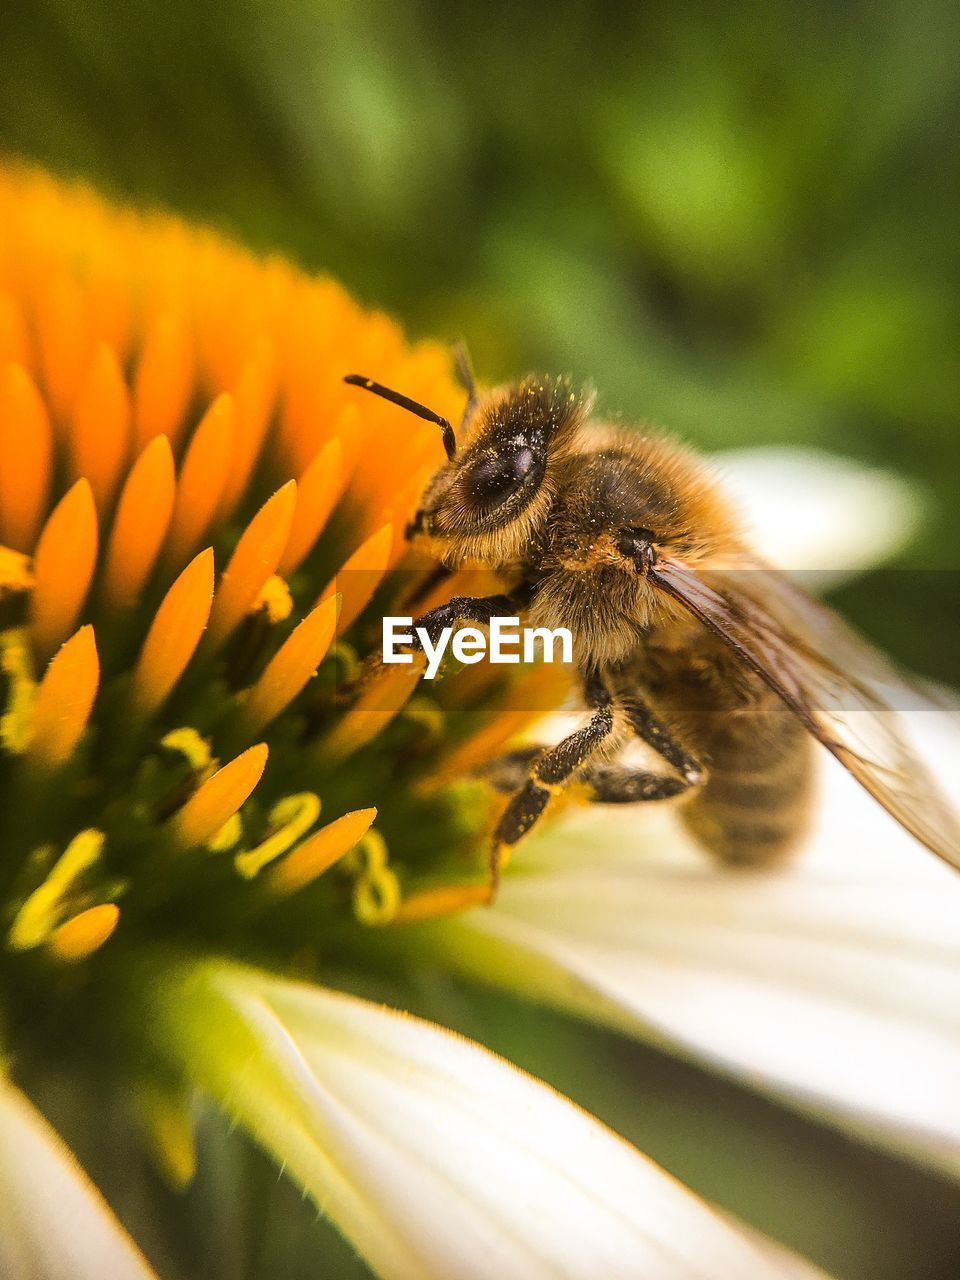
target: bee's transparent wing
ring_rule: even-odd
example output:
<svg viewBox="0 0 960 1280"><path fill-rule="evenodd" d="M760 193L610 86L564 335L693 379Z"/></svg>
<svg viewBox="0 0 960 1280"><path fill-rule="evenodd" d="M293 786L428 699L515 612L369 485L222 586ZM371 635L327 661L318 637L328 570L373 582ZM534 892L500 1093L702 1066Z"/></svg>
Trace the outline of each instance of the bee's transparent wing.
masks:
<svg viewBox="0 0 960 1280"><path fill-rule="evenodd" d="M669 594L728 645L746 666L756 671L812 732L908 832L941 858L960 870L960 819L908 742L896 708L932 706L900 673L830 609L809 596L782 574L761 564L732 571L698 573L674 559L663 558L649 571L653 583Z"/></svg>

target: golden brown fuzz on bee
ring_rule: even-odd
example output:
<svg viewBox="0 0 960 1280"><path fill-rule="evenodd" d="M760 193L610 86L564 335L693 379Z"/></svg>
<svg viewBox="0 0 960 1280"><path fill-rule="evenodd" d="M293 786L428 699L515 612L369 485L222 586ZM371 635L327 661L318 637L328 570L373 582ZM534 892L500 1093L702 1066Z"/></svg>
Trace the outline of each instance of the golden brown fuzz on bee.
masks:
<svg viewBox="0 0 960 1280"><path fill-rule="evenodd" d="M495 833L491 888L507 851L535 825L553 795L575 780L594 801L612 803L680 799L687 826L714 855L733 864L769 863L785 855L806 828L812 793L812 736L822 741L903 825L943 858L960 867L960 825L891 720L892 712L873 688L896 677L836 616L763 567L742 538L736 515L701 459L661 434L610 427L590 419L592 398L566 380L534 376L479 396L463 361L469 401L458 433L422 405L412 410L442 427L449 457L428 484L407 535L450 568L479 565L498 570L511 594L485 598L459 597L417 620L430 631L458 620L486 623L497 614L522 612L534 627L569 628L590 721L559 743L490 764L492 785L514 792ZM642 740L655 758L651 769L627 764L620 754L631 737ZM875 757L863 752L865 713L877 744ZM410 409L397 392L376 390Z"/></svg>
<svg viewBox="0 0 960 1280"><path fill-rule="evenodd" d="M730 563L743 552L735 521L705 466L689 452L666 438L586 424L558 467L557 492L545 521L538 566L533 566L539 584L529 612L534 626L569 626L581 664L607 664L625 660L658 619L676 616L676 606L638 572L631 553L623 548L624 534L636 529L649 534L658 552L680 556L690 564Z"/></svg>
<svg viewBox="0 0 960 1280"><path fill-rule="evenodd" d="M738 667L734 681L718 682L715 674L730 654L672 599L650 583L637 559L638 542L700 568L738 563L745 551L736 520L702 461L691 452L657 433L618 430L589 419L590 399L565 381L531 377L477 399L459 434L456 453L430 480L412 526L413 537L451 568L477 563L497 568L530 597L524 601L532 626L569 627L595 716L577 740L538 754L500 824L498 842L507 849L533 826L551 797L578 775L600 800L685 798L691 827L717 855L734 862L778 857L793 832L777 819L778 795L769 789L770 813L758 824L749 787L733 790L728 781L742 765L762 777L765 759L740 748L785 731L777 698L756 688L758 678ZM635 733L663 751L674 776L601 769ZM741 732L718 735L716 722L732 713ZM707 759L723 793L721 800L707 774ZM792 754L802 771L807 753Z"/></svg>

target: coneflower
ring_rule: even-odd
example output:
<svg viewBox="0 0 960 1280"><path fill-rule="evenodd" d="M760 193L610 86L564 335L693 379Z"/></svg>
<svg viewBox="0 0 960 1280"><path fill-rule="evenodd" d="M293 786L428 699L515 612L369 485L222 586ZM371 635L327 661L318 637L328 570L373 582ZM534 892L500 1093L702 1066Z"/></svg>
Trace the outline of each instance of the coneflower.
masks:
<svg viewBox="0 0 960 1280"><path fill-rule="evenodd" d="M484 924L415 925L481 897L495 798L472 772L563 692L553 671L474 668L424 694L418 666L381 668L373 660L382 606L419 593L419 609L442 597L406 555L402 531L425 480L442 456L439 440L369 397L359 405L341 376L361 367L454 418L461 401L443 345L408 345L391 319L364 311L333 280L309 278L279 259L258 259L210 232L108 206L87 190L15 168L0 173L0 745L0 926L3 932L0 1046L10 1079L0 1096L0 1268L5 1276L147 1276L148 1266L26 1099L37 1063L56 1059L80 1110L88 1071L102 1071L137 1116L147 1146L172 1183L186 1185L196 1166L190 1096L200 1088L259 1139L383 1276L761 1276L813 1274L810 1268L725 1222L594 1120L486 1051L434 1027L320 985L330 972L417 955L471 968L484 947L495 980L504 981L504 945L533 953L532 933L515 937L518 898Z"/></svg>

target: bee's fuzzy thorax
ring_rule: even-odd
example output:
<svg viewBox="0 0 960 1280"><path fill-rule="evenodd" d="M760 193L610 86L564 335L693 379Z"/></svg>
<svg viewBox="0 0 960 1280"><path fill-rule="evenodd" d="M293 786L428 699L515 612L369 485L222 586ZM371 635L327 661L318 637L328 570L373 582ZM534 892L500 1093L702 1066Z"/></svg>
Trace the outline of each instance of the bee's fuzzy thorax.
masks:
<svg viewBox="0 0 960 1280"><path fill-rule="evenodd" d="M654 534L657 546L693 564L742 557L744 550L739 518L703 458L666 435L646 429L626 430L592 422L584 425L566 461L562 501L555 514L562 527L554 541L569 534L572 527L589 530L640 526Z"/></svg>
<svg viewBox="0 0 960 1280"><path fill-rule="evenodd" d="M538 587L531 614L537 625L570 627L581 661L603 663L623 660L650 628L674 620L678 612L673 602L646 579L620 546L624 531L648 533L658 554L670 554L692 564L730 560L742 551L737 523L704 464L689 451L662 436L638 432L629 432L591 423L582 428L558 469L558 489L552 504L538 567Z"/></svg>

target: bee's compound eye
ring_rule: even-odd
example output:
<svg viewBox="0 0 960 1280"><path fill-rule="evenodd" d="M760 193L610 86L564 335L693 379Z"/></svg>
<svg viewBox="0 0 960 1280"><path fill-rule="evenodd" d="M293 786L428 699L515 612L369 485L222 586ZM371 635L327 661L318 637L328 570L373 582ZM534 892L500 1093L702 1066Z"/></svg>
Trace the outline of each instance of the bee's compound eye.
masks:
<svg viewBox="0 0 960 1280"><path fill-rule="evenodd" d="M503 453L490 451L473 464L466 477L467 488L471 498L477 505L487 507L499 505L531 479L538 468L537 458L530 446L524 446L516 450Z"/></svg>

